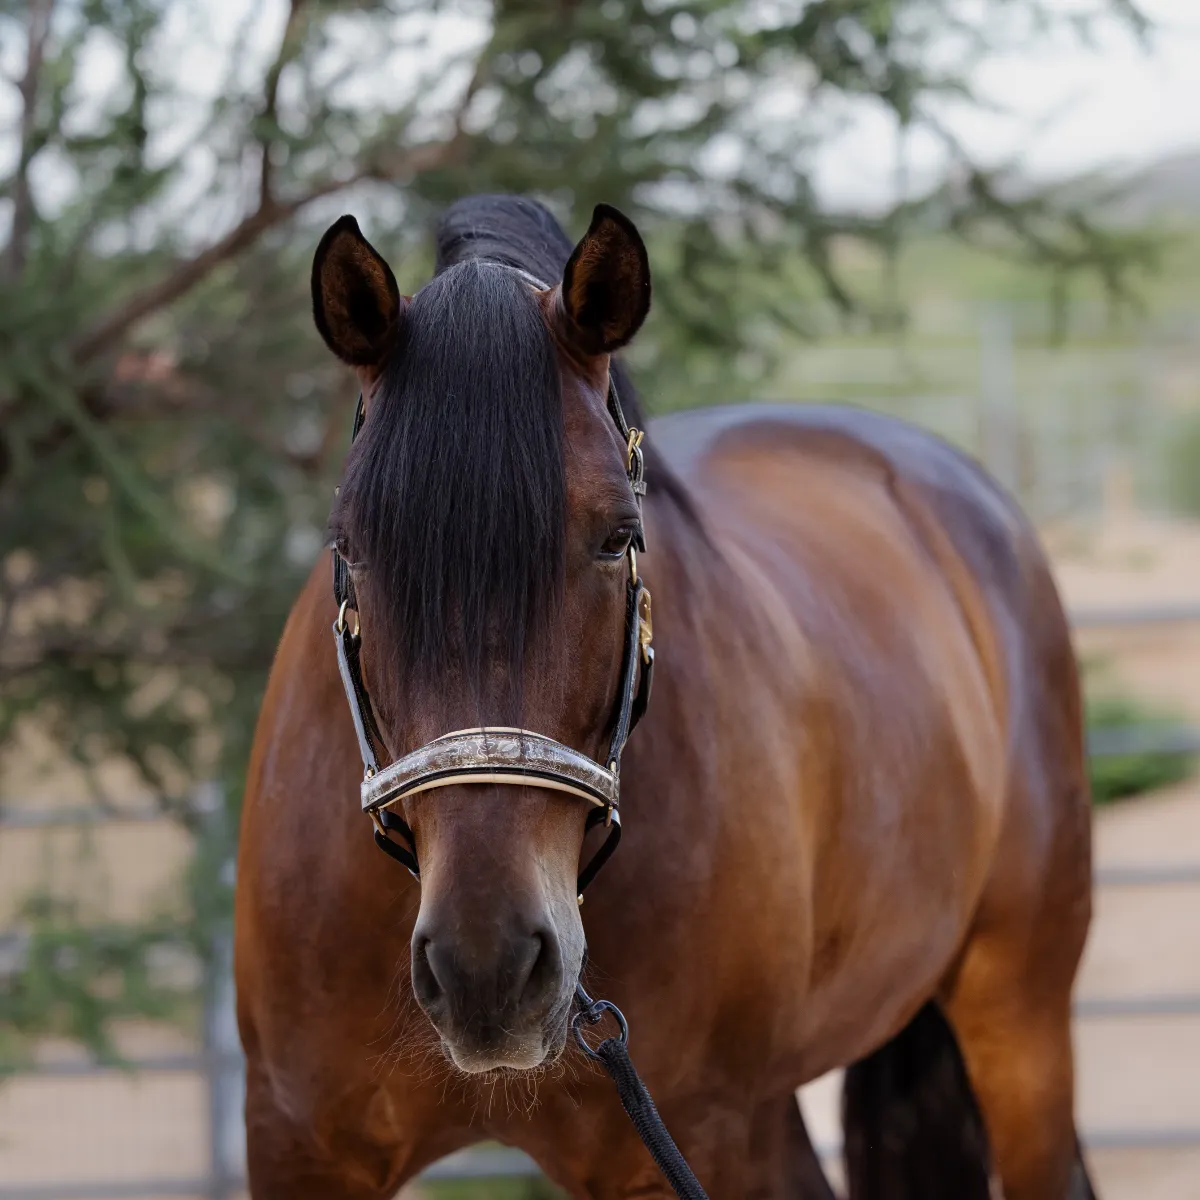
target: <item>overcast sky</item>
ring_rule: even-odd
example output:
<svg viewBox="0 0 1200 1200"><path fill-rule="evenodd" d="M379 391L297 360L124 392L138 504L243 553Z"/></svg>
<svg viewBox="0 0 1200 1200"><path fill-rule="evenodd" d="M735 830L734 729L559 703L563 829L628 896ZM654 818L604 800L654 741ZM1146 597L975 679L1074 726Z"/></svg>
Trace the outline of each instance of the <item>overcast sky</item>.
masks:
<svg viewBox="0 0 1200 1200"><path fill-rule="evenodd" d="M1178 152L1200 151L1200 0L1140 0L1142 8L1159 26L1145 49L1127 35L1112 30L1095 49L1059 44L988 62L975 77L978 93L1010 112L1008 116L956 113L950 118L956 132L976 157L989 163L1012 162L1034 177L1048 178L1094 170L1132 168ZM839 201L872 201L892 188L895 133L883 120L864 119L829 149L821 164L822 191ZM918 138L910 148L911 166L918 178L935 157L932 145ZM1076 0L1053 0L1053 8L1079 9Z"/></svg>
<svg viewBox="0 0 1200 1200"><path fill-rule="evenodd" d="M1018 55L991 58L973 79L979 95L1005 112L993 115L963 108L939 113L975 158L989 165L1011 163L1036 179L1094 170L1127 169L1176 153L1200 149L1200 0L1137 0L1156 26L1146 46L1115 22L1102 32L1097 44L1089 48L1070 36L1048 38ZM897 145L895 128L881 110L865 112L824 150L818 163L817 186L829 201L854 205L878 203L895 193ZM911 186L918 187L943 173L945 148L932 137L909 138L905 152ZM205 0L206 5L235 10L252 3L262 15L254 31L265 47L274 47L284 10L283 0ZM471 21L458 21L448 14L440 18L436 40L446 50L476 43L483 32ZM1096 9L1107 0L1046 0L1047 6L1063 13ZM234 31L242 24L231 15L223 27ZM981 0L961 0L969 9Z"/></svg>
<svg viewBox="0 0 1200 1200"><path fill-rule="evenodd" d="M1091 49L1068 39L1047 40L1019 54L989 59L974 77L977 92L1005 112L994 114L958 109L940 113L974 158L989 165L1012 164L1034 178L1051 178L1091 170L1128 169L1177 153L1200 149L1200 0L1138 0L1157 26L1147 47L1113 27ZM220 84L226 42L237 36L249 42L251 59L267 57L276 45L285 10L284 0L201 0L179 7L178 14L189 13L170 40L180 78L195 95ZM895 191L897 156L896 131L878 109L856 117L822 152L817 165L817 186L829 202L854 205L879 203ZM910 136L904 155L914 188L938 176L945 162L943 148L930 137ZM477 23L441 19L437 40L445 52L478 41L482 31ZM116 49L87 59L85 72L98 93L117 67ZM0 124L11 136L0 136L0 159L8 160L16 150L10 123L17 110L11 88L0 104ZM1105 0L1046 0L1063 12L1094 7ZM9 75L17 75L16 47L10 44L0 56ZM247 27L242 17L252 10L258 18ZM176 131L181 138L191 136L185 122Z"/></svg>

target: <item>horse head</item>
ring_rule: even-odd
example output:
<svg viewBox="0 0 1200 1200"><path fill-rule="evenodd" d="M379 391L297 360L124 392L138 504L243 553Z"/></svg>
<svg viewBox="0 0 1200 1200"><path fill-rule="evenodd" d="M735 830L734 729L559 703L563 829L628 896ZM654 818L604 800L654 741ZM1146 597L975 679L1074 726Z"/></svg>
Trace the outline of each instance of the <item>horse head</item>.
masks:
<svg viewBox="0 0 1200 1200"><path fill-rule="evenodd" d="M559 1055L586 946L577 901L577 879L589 812L613 817L604 780L616 787L623 694L632 696L631 600L640 594L634 548L643 538L634 460L637 439L612 412L609 356L633 338L649 309L650 281L645 247L630 221L603 205L555 278L547 279L513 237L509 254L481 254L478 240L411 297L402 296L390 267L347 216L331 227L318 247L312 275L315 324L333 352L358 372L366 417L349 455L330 524L336 552L347 566L361 633L360 668L385 760L401 765L423 748L462 753L467 729L478 754L455 772L428 770L391 792L387 807L420 865L420 906L411 943L411 987L456 1065L465 1072L533 1068ZM572 752L596 765L595 779L572 792L564 764ZM521 765L534 734L554 760L543 777ZM516 746L502 775L493 743L509 735Z"/></svg>

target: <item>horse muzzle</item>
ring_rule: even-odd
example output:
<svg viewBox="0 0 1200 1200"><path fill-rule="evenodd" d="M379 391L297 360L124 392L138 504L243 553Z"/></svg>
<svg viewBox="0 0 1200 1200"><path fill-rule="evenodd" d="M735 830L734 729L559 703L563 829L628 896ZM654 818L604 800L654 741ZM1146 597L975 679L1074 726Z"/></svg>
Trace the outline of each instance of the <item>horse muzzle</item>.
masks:
<svg viewBox="0 0 1200 1200"><path fill-rule="evenodd" d="M550 923L515 923L485 939L466 940L452 933L457 922L419 919L412 940L412 985L418 1003L439 1034L455 1066L468 1074L500 1069L530 1070L558 1054L565 1040L572 990L565 968L560 938Z"/></svg>

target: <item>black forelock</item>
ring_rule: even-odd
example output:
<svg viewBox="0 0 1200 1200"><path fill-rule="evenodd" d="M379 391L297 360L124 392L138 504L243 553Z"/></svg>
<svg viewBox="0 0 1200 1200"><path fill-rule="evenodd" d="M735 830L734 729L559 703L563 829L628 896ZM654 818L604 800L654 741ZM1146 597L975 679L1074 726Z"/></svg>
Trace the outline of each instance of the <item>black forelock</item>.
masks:
<svg viewBox="0 0 1200 1200"><path fill-rule="evenodd" d="M394 670L401 681L431 680L456 667L476 686L489 663L488 646L502 650L517 705L525 647L549 616L561 592L566 519L561 386L555 345L527 282L512 266L551 286L558 283L574 245L549 210L527 196L481 195L461 199L447 209L436 232L436 274L406 308L401 337L376 390L369 416L351 451L332 524L364 567L361 587L369 589L383 644L395 649ZM647 480L650 488L691 514L687 493L647 443ZM627 420L644 430L640 405L624 367L614 360L611 368Z"/></svg>
<svg viewBox="0 0 1200 1200"><path fill-rule="evenodd" d="M529 273L547 286L557 286L575 245L551 211L542 203L524 195L484 194L465 197L448 206L437 227L435 269L439 272L466 259L480 258L503 263ZM627 421L644 430L646 426L641 404L624 365L614 359L612 369ZM648 446L648 471L662 471Z"/></svg>
<svg viewBox="0 0 1200 1200"><path fill-rule="evenodd" d="M482 194L461 198L446 209L437 227L435 270L440 271L473 257L499 262L526 272L549 287L558 284L575 245L551 211L540 202L527 196L507 194ZM651 438L645 442L647 488L667 499L695 525L700 526L699 516L685 487L657 453ZM610 369L627 423L645 431L646 417L638 394L623 362L614 357Z"/></svg>
<svg viewBox="0 0 1200 1200"><path fill-rule="evenodd" d="M485 194L462 198L448 207L437 227L435 270L439 272L467 259L478 258L504 263L527 272L549 287L558 283L574 245L553 214L541 203L526 196Z"/></svg>
<svg viewBox="0 0 1200 1200"><path fill-rule="evenodd" d="M353 558L365 564L360 575L381 628L379 643L394 650L400 679L429 681L459 669L475 686L500 651L517 698L527 638L544 624L560 592L565 528L562 390L555 347L529 285L518 273L479 261L448 265L415 295L405 314L402 338L377 388L366 423L349 456L334 523Z"/></svg>

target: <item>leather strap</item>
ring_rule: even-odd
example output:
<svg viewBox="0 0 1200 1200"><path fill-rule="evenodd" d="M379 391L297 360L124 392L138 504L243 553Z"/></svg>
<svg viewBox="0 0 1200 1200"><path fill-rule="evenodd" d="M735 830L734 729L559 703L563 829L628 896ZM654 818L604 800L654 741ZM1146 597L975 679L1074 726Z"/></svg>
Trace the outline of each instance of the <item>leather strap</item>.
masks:
<svg viewBox="0 0 1200 1200"><path fill-rule="evenodd" d="M352 632L344 619L344 614L340 614L333 627L339 672L348 700L366 776L374 776L378 770L378 758L377 749L382 747L383 741L361 673L360 657L361 639L356 632Z"/></svg>
<svg viewBox="0 0 1200 1200"><path fill-rule="evenodd" d="M609 831L605 840L577 877L576 892L581 901L586 888L617 849L621 836L621 822L619 810L614 807L608 810L597 808L590 811L585 824L585 839L588 832L600 825L605 824Z"/></svg>
<svg viewBox="0 0 1200 1200"><path fill-rule="evenodd" d="M655 652L652 646L645 646L643 650L643 657L638 688L632 710L629 728L630 736L635 729L647 710L652 691Z"/></svg>
<svg viewBox="0 0 1200 1200"><path fill-rule="evenodd" d="M620 759L631 730L631 720L637 674L638 635L639 631L638 608L644 586L639 578L631 579L627 587L626 622L626 634L621 677L617 699L616 714L606 766L615 774L619 774Z"/></svg>
<svg viewBox="0 0 1200 1200"><path fill-rule="evenodd" d="M334 546L332 554L333 584L334 599L340 610L344 603L349 608L357 610L356 598L354 593L353 580L348 564ZM353 444L362 428L365 418L365 402L361 391L357 400L350 441ZM340 488L334 490L336 496Z"/></svg>

